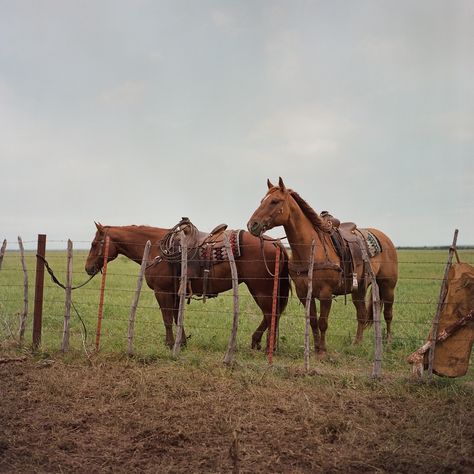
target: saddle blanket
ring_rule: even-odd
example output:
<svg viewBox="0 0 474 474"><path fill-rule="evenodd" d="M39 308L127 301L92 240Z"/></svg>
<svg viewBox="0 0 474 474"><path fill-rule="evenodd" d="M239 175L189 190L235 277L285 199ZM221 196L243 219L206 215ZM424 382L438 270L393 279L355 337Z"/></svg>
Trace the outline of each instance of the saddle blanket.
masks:
<svg viewBox="0 0 474 474"><path fill-rule="evenodd" d="M198 254L199 260L203 262L210 261L214 263L220 263L229 260L226 249L222 239L218 242L210 242L209 244L205 244L199 247L199 252ZM241 252L240 237L242 230L233 230L225 232L228 237L231 248L234 258L241 257Z"/></svg>
<svg viewBox="0 0 474 474"><path fill-rule="evenodd" d="M382 252L382 247L379 240L378 239L374 234L367 230L363 229L361 229L362 234L363 234L367 244L367 248L369 257L371 258L377 255Z"/></svg>

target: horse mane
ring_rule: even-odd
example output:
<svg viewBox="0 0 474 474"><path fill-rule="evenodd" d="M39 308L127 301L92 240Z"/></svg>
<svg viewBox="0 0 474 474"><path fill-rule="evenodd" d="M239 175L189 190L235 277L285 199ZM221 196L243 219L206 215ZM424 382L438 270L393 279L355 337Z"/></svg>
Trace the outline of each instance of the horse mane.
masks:
<svg viewBox="0 0 474 474"><path fill-rule="evenodd" d="M290 189L288 189L289 194L291 195L298 205L302 211L305 216L306 216L313 226L315 230L321 229L323 225L323 222L321 218L313 208L296 192Z"/></svg>

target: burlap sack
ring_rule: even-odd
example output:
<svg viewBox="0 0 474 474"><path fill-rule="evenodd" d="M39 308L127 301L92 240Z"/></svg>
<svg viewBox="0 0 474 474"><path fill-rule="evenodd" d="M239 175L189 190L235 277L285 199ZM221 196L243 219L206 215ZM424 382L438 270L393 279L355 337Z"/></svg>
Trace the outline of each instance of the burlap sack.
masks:
<svg viewBox="0 0 474 474"><path fill-rule="evenodd" d="M458 263L452 265L448 275L448 286L444 305L440 317L438 334L474 309L474 267L465 263ZM455 377L465 375L468 369L471 351L474 340L474 321L470 321L467 325L461 328L445 340L436 344L433 366L433 372L442 376ZM425 367L427 367L427 360L425 356Z"/></svg>

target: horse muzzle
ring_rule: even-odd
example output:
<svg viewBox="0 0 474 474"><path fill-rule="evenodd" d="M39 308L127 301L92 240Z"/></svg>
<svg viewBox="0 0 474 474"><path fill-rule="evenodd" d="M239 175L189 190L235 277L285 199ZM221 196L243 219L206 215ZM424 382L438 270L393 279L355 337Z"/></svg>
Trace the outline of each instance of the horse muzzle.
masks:
<svg viewBox="0 0 474 474"><path fill-rule="evenodd" d="M86 273L90 276L96 275L96 274L100 272L101 268L97 265L92 265L94 266L86 266L85 269Z"/></svg>
<svg viewBox="0 0 474 474"><path fill-rule="evenodd" d="M250 221L246 224L248 229L251 234L257 237L260 237L264 232L266 228L263 224L263 223L253 220L254 221Z"/></svg>

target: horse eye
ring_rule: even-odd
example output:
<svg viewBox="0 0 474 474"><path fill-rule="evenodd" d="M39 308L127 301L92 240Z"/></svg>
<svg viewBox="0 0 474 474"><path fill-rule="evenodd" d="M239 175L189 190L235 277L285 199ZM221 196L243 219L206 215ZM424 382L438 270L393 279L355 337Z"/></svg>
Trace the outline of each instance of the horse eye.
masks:
<svg viewBox="0 0 474 474"><path fill-rule="evenodd" d="M270 203L272 205L276 205L280 202L276 199L272 199Z"/></svg>

